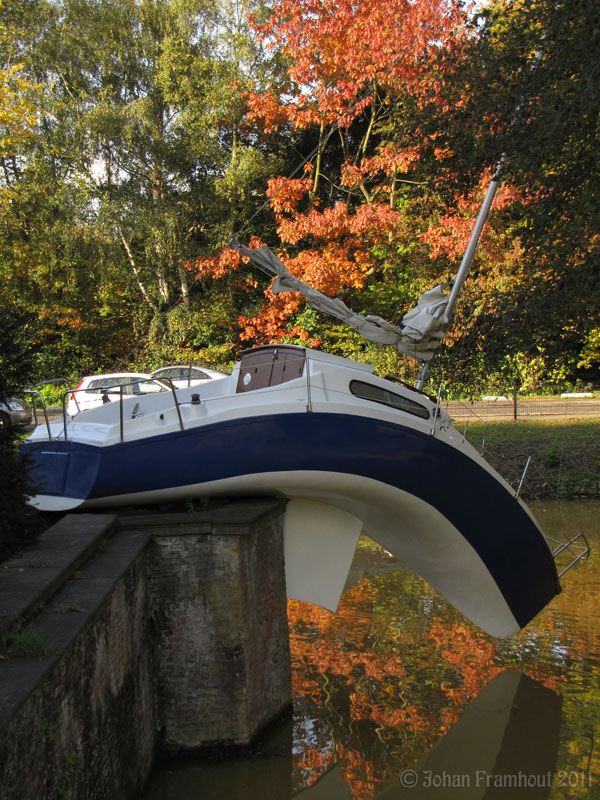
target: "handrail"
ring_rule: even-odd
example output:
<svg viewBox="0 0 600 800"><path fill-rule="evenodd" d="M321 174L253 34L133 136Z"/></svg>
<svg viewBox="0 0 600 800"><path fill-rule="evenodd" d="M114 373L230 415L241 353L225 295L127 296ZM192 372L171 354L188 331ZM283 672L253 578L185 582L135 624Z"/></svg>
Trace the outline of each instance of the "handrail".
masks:
<svg viewBox="0 0 600 800"><path fill-rule="evenodd" d="M124 442L124 433L123 410L123 394L124 386L122 383L119 387L119 413L120 435L120 442Z"/></svg>
<svg viewBox="0 0 600 800"><path fill-rule="evenodd" d="M165 382L170 384L176 410L180 427L180 430L184 431L184 427L180 407L178 399L176 393L176 388L171 379L165 378L167 379L160 379Z"/></svg>
<svg viewBox="0 0 600 800"><path fill-rule="evenodd" d="M515 499L518 499L521 489L523 485L528 468L531 460L531 456L528 456L522 475L515 494Z"/></svg>
<svg viewBox="0 0 600 800"><path fill-rule="evenodd" d="M61 378L48 379L39 383L21 390L24 393L28 393L39 397L41 401L49 436L51 438L46 404L44 399L40 392L36 391L41 387L53 384L66 383L72 391L72 382L67 378L59 377ZM34 422L37 427L37 410L34 402L32 406L34 417Z"/></svg>
<svg viewBox="0 0 600 800"><path fill-rule="evenodd" d="M416 393L420 394L435 403L437 398L432 395L418 388L414 385L404 380L398 376L389 374L382 376L378 376L385 380L388 380L404 387Z"/></svg>
<svg viewBox="0 0 600 800"><path fill-rule="evenodd" d="M307 351L305 351L305 365L306 373L307 395L307 406L306 408L307 412L312 412L311 382L310 381L310 363L309 356Z"/></svg>
<svg viewBox="0 0 600 800"><path fill-rule="evenodd" d="M171 380L167 378L149 378L138 378L130 381L126 384L115 385L111 384L95 387L94 392L107 394L110 391L119 394L119 417L120 441L124 442L124 421L123 406L124 390L127 385L132 385L142 383L168 384L171 388L180 429L184 431L184 426L179 403L176 392L176 388ZM80 389L69 389L63 395L62 400L63 420L64 438L66 442L68 438L67 429L67 422L66 399L69 394L73 394L77 407L76 393L88 390L85 387Z"/></svg>
<svg viewBox="0 0 600 800"><path fill-rule="evenodd" d="M69 390L63 394L62 399L62 406L63 428L64 440L67 441L67 400L66 402L67 395L72 394L79 413L81 411L77 400L76 395L79 390L75 389L76 390Z"/></svg>
<svg viewBox="0 0 600 800"><path fill-rule="evenodd" d="M440 384L438 391L436 404L433 421L431 431L431 435L435 435L436 424L440 408L441 396L442 388Z"/></svg>
<svg viewBox="0 0 600 800"><path fill-rule="evenodd" d="M19 390L25 395L31 395L35 398L36 396L40 398L44 415L49 440L52 441L52 435L45 401L42 393L33 388ZM32 406L34 414L34 422L37 427L37 411L35 407L35 402L33 402Z"/></svg>
<svg viewBox="0 0 600 800"><path fill-rule="evenodd" d="M555 560L558 555L567 550L574 559L557 574L559 578L562 576L580 561L588 559L591 551L590 546L583 532L579 532L569 540L561 544L551 552ZM578 539L583 539L583 544L575 544ZM580 552L573 552L572 547Z"/></svg>

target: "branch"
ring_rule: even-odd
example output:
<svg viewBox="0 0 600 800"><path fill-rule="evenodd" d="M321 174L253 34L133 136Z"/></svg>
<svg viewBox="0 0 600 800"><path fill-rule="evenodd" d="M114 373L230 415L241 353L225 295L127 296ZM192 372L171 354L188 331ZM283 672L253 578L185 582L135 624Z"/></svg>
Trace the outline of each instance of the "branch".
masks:
<svg viewBox="0 0 600 800"><path fill-rule="evenodd" d="M134 273L136 280L144 298L150 307L157 313L159 311L158 306L148 293L140 278L140 270L136 263L130 248L127 242L120 226L117 226L120 238L126 252L130 264Z"/></svg>

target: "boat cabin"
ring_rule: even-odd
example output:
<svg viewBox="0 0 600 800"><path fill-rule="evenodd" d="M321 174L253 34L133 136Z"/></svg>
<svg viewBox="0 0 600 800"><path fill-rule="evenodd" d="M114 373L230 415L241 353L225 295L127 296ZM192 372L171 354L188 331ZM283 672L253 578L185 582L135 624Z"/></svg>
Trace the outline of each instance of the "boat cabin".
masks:
<svg viewBox="0 0 600 800"><path fill-rule="evenodd" d="M306 352L304 348L293 345L281 345L267 345L242 352L239 375L236 390L237 394L282 384L303 376L306 359Z"/></svg>

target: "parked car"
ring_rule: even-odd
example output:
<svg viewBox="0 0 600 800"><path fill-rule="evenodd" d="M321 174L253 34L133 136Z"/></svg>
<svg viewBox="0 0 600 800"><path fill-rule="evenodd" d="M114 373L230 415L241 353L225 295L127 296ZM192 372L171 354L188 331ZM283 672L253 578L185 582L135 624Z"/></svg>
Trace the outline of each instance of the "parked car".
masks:
<svg viewBox="0 0 600 800"><path fill-rule="evenodd" d="M150 375L139 373L113 373L101 375L87 376L82 379L74 391L69 397L67 408L68 415L74 416L80 411L84 411L110 401L119 400L122 386L124 395L130 396L162 391L170 389L168 384L152 379Z"/></svg>
<svg viewBox="0 0 600 800"><path fill-rule="evenodd" d="M5 403L0 403L0 431L8 428L25 426L31 424L32 418L32 412L30 407L26 401L12 397Z"/></svg>
<svg viewBox="0 0 600 800"><path fill-rule="evenodd" d="M151 377L158 378L162 378L170 380L176 388L183 388L204 383L210 380L222 379L230 376L225 373L209 368L201 366L187 365L172 365L159 368L150 373Z"/></svg>

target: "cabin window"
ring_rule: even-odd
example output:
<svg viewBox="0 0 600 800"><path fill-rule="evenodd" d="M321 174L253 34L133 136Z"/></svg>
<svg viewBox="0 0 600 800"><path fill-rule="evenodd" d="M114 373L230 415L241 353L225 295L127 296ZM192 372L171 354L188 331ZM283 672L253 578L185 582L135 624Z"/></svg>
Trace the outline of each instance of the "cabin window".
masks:
<svg viewBox="0 0 600 800"><path fill-rule="evenodd" d="M411 399L378 386L360 381L354 380L350 384L350 390L352 394L363 399L375 402L400 410L424 419L429 419L430 413L426 407Z"/></svg>

